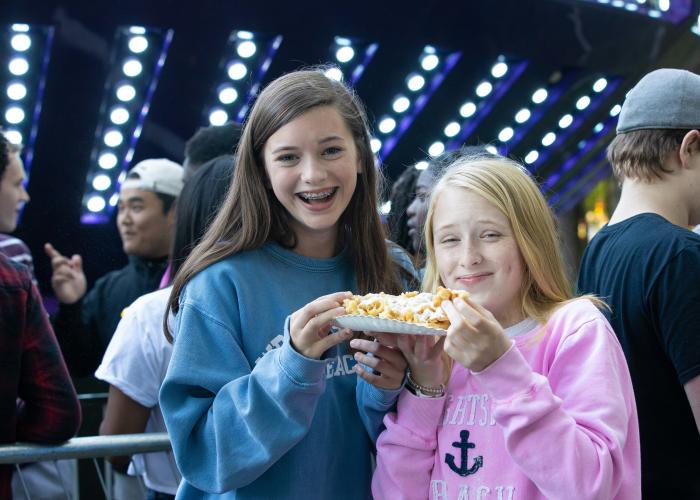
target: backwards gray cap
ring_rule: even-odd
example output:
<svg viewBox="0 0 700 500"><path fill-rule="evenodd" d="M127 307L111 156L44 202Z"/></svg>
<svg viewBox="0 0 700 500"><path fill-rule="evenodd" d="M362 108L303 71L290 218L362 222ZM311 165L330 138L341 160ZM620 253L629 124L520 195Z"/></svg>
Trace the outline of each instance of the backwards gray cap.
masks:
<svg viewBox="0 0 700 500"><path fill-rule="evenodd" d="M622 107L617 124L617 133L624 133L636 130L647 129L700 129L700 76L686 70L672 69L658 69L644 76L628 93Z"/></svg>

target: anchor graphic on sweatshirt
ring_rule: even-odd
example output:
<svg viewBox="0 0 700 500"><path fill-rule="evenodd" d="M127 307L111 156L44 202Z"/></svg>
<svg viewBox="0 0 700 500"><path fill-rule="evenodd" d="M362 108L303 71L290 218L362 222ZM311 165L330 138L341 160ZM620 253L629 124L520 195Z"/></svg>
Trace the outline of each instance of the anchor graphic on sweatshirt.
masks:
<svg viewBox="0 0 700 500"><path fill-rule="evenodd" d="M461 441L452 443L453 447L460 448L461 454L460 452L461 463L459 467L456 466L455 461L455 457L451 454L447 453L445 457L445 463L456 473L463 477L476 473L483 465L483 456L478 456L474 458L474 462L471 468L467 468L468 462L468 449L475 448L475 444L468 441L470 432L467 430L462 430L460 433L460 437Z"/></svg>

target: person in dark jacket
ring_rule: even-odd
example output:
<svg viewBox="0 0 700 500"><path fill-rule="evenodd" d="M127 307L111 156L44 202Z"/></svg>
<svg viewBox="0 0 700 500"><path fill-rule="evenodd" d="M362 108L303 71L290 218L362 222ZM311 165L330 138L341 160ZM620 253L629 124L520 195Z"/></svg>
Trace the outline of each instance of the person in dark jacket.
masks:
<svg viewBox="0 0 700 500"><path fill-rule="evenodd" d="M157 289L166 266L174 229L174 203L183 186L183 167L166 159L143 160L131 170L121 187L118 207L117 224L125 253L129 256L129 263L124 267L109 273L98 280L88 293L81 255L64 256L49 243L45 244L45 250L51 261L53 271L51 279L53 290L59 302L59 309L54 319L54 328L69 369L74 376L81 377L92 375L100 362L125 308L140 296Z"/></svg>

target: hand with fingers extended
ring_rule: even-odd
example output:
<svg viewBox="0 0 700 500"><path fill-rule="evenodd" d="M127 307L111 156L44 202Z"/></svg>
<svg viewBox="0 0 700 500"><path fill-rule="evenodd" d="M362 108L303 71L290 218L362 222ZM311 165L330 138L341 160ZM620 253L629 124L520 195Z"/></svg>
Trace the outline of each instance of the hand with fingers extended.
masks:
<svg viewBox="0 0 700 500"><path fill-rule="evenodd" d="M336 317L345 314L345 310L342 306L342 301L350 296L351 292L338 292L323 296L311 302L292 314L290 321L290 333L292 345L296 351L309 358L318 359L330 348L342 342L351 339L352 331L348 329L341 330L331 335L331 324Z"/></svg>
<svg viewBox="0 0 700 500"><path fill-rule="evenodd" d="M69 258L63 255L54 248L49 242L44 245L45 252L51 260L52 272L51 281L52 287L56 296L61 303L72 304L76 302L82 298L86 292L87 288L87 282L82 265L82 259L80 255L76 254Z"/></svg>
<svg viewBox="0 0 700 500"><path fill-rule="evenodd" d="M384 345L381 341L374 341L366 339L353 339L350 343L351 347L357 350L354 357L357 362L354 369L359 377L379 388L393 390L400 388L403 381L407 363L402 353L397 349L388 345ZM380 338L379 334L368 331L368 335ZM372 368L371 372L362 367L359 363Z"/></svg>
<svg viewBox="0 0 700 500"><path fill-rule="evenodd" d="M452 301L443 301L441 306L450 320L450 325L444 345L444 349L451 358L472 371L478 372L483 370L499 358L510 348L512 341L508 338L500 324L489 311L469 299L456 299Z"/></svg>

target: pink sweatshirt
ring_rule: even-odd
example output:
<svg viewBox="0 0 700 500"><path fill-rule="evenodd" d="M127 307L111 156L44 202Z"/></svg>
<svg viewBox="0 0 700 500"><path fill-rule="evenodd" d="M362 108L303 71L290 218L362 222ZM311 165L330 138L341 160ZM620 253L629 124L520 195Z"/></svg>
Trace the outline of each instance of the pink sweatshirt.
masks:
<svg viewBox="0 0 700 500"><path fill-rule="evenodd" d="M589 300L580 299L563 306L553 314L543 330L538 326L515 337L513 346L501 357L480 373L474 373L455 363L444 398L419 398L404 390L400 396L396 412L385 415L386 430L378 438L377 468L373 477L372 490L375 499L493 500L546 499L641 499L640 449L636 408L628 368L619 342L606 319Z"/></svg>

